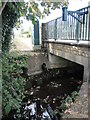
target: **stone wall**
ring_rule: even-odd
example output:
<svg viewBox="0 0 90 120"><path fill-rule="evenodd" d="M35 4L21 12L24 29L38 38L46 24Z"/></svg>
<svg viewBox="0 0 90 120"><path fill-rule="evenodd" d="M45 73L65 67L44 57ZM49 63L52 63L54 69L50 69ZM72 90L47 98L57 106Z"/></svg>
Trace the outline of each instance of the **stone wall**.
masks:
<svg viewBox="0 0 90 120"><path fill-rule="evenodd" d="M47 47L47 45L50 50L55 50L53 49L65 52L72 54L81 56L86 57L88 57L90 55L89 50L89 48L84 46L83 48L83 46L73 45L61 44L63 43L59 44L61 43L52 43L54 42L45 44L46 48Z"/></svg>
<svg viewBox="0 0 90 120"><path fill-rule="evenodd" d="M71 62L68 61L62 58L56 57L57 56L48 55L46 51L45 53L42 49L41 51L34 52L30 52L30 56L28 60L27 59L28 69L28 74L31 75L37 74L42 72L42 64L45 63L47 67L47 69L58 68L67 67L65 66L71 65ZM49 61L48 59L49 57ZM51 57L51 61L50 59Z"/></svg>

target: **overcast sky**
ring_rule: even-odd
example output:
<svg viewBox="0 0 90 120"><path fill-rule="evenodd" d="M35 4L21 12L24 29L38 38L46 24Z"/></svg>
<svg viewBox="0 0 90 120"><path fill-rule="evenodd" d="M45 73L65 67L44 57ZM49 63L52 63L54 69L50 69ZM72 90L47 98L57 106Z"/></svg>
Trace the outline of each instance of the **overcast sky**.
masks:
<svg viewBox="0 0 90 120"><path fill-rule="evenodd" d="M75 11L73 10L77 10L81 8L89 6L88 5L88 3L90 0L69 0L68 10ZM56 10L52 10L50 15L42 20L40 20L41 23L44 22L42 23L47 22L56 18L62 16L62 9L58 9ZM23 25L22 25L25 30L28 30L29 27L31 23L32 22L24 20L23 23ZM14 31L17 35L18 33L18 32L15 28Z"/></svg>
<svg viewBox="0 0 90 120"><path fill-rule="evenodd" d="M69 0L68 10L75 11L73 10L77 10L81 8L89 6L88 5L88 3L90 0ZM62 16L62 9L58 9L56 10L52 10L50 15L43 20L42 21L42 22L46 22L54 19L58 17Z"/></svg>

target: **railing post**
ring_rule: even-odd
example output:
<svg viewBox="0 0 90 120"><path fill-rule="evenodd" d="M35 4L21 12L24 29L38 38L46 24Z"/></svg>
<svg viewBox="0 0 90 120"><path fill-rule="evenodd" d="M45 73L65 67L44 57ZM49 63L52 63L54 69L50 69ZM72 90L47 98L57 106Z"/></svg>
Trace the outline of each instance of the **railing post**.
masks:
<svg viewBox="0 0 90 120"><path fill-rule="evenodd" d="M77 42L79 42L80 30L80 23L81 22L77 21L76 28L76 38ZM78 14L78 18L80 21L80 16Z"/></svg>
<svg viewBox="0 0 90 120"><path fill-rule="evenodd" d="M55 19L55 23L54 34L54 38L56 41L57 37L57 19Z"/></svg>

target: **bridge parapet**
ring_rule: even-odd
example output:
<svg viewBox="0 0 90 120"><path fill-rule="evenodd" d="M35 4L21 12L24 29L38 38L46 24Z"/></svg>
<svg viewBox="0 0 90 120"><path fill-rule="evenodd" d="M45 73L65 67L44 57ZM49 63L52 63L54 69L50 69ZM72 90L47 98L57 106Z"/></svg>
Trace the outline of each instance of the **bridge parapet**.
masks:
<svg viewBox="0 0 90 120"><path fill-rule="evenodd" d="M75 11L68 11L67 20L68 21L62 21L62 17L60 17L51 21L42 24L42 40L54 39L55 40L72 40L83 41L81 40L85 41L89 41L90 39L90 34L89 36L90 30L90 24L89 26L90 20L90 5L87 5L89 6Z"/></svg>

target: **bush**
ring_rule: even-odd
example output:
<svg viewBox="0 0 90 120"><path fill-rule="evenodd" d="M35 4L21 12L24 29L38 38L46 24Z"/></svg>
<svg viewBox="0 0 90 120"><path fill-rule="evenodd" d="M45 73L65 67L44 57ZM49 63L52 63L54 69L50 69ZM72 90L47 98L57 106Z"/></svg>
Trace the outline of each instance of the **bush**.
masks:
<svg viewBox="0 0 90 120"><path fill-rule="evenodd" d="M77 99L78 94L77 91L75 91L71 93L71 95L73 102Z"/></svg>
<svg viewBox="0 0 90 120"><path fill-rule="evenodd" d="M21 102L24 97L24 88L26 80L26 79L21 76L20 74L23 72L22 69L23 66L27 67L26 61L27 57L28 56L23 55L25 56L21 56L13 55L15 56L10 56L9 53L5 52L4 51L2 58L2 80L3 78L2 85L2 97L3 97L2 101L3 115L7 115L8 117L8 113L9 114L11 110L16 109L20 114L20 106Z"/></svg>

